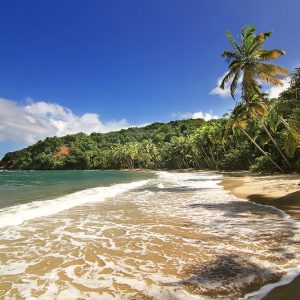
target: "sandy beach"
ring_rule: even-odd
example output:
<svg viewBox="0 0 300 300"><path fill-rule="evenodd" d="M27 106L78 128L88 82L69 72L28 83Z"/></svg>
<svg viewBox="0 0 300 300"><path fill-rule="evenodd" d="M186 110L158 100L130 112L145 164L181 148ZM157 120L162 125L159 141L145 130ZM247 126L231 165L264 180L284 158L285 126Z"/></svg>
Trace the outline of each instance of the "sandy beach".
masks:
<svg viewBox="0 0 300 300"><path fill-rule="evenodd" d="M0 261L0 299L98 299L157 299L226 299L239 299L250 293L258 293L263 286L277 283L288 270L296 268L299 264L299 247L296 224L282 212L270 206L261 206L232 196L219 185L224 177L214 172L161 172L154 177L133 172L129 174L118 172L115 176L126 176L134 181L80 190L54 199L24 203L6 208L2 211L0 239L1 248ZM94 176L110 175L105 171L79 173L90 183ZM73 178L80 178L79 174L69 171L64 173L65 186ZM41 177L41 173L29 172L18 176L30 176L29 183ZM237 187L244 178L233 178L230 183ZM45 178L49 185L54 179L49 171ZM59 188L55 181L52 187Z"/></svg>
<svg viewBox="0 0 300 300"><path fill-rule="evenodd" d="M283 210L293 218L300 221L300 174L258 176L246 175L242 173L238 174L226 175L221 183L227 191L231 194L239 198L253 201L260 204L267 205L271 205ZM293 300L299 299L300 283L300 275L290 283L273 289L268 295L263 298L265 300L274 300L278 299Z"/></svg>

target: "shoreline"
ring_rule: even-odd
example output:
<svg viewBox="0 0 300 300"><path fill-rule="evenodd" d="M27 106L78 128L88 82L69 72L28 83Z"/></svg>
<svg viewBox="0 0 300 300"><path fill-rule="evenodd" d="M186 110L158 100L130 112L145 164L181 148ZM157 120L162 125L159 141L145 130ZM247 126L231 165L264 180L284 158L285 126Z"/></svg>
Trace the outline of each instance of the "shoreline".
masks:
<svg viewBox="0 0 300 300"><path fill-rule="evenodd" d="M268 205L273 206L285 212L295 220L300 220L300 174L276 175L252 175L248 172L224 173L214 171L189 169L173 170L149 170L139 169L137 170L120 170L126 172L146 172L155 173L161 171L172 173L183 173L188 172L195 173L202 172L214 174L222 174L224 178L219 178L219 186L221 186L230 194L239 198L252 201L262 205ZM298 296L300 288L300 269L289 275L289 280L286 280L286 276L270 286L268 285L263 286L263 288L267 288L269 292L264 295L261 299L268 300L275 299L282 299L291 300L298 299ZM245 295L247 300L247 296L251 296L251 293Z"/></svg>
<svg viewBox="0 0 300 300"><path fill-rule="evenodd" d="M224 177L220 184L227 191L238 198L252 201L258 204L273 206L285 212L293 219L300 222L300 174L274 175L267 175L259 176L241 172L242 173L230 174L223 174ZM282 299L289 300L294 300L299 299L300 281L300 275L298 275L289 282L275 287L262 298L264 300L278 300Z"/></svg>

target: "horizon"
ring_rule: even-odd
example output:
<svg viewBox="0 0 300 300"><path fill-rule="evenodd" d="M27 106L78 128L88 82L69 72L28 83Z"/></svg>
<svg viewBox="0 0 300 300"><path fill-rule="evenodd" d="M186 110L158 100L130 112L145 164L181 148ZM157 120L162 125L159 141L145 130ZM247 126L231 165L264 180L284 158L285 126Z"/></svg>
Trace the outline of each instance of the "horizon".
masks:
<svg viewBox="0 0 300 300"><path fill-rule="evenodd" d="M201 118L207 120L220 117L231 110L235 103L229 94L229 90L220 91L218 81L227 70L227 66L220 53L225 49L231 49L225 34L228 29L236 38L244 25L254 24L257 33L273 30L273 35L266 42L266 49L279 48L285 50L287 55L279 58L278 64L292 71L300 64L299 49L300 41L293 39L300 30L300 25L295 22L300 5L297 1L290 0L284 3L277 1L252 1L252 6L242 7L237 0L217 4L190 1L188 5L182 1L147 1L141 2L133 1L89 2L88 6L84 1L43 1L43 5L37 1L11 1L2 5L2 14L0 30L2 36L0 86L0 158L7 152L20 149L49 136L61 136L78 132L106 132L158 122L165 123L176 119ZM265 90L275 96L285 87L273 87L266 86ZM281 18L284 7L285 19Z"/></svg>

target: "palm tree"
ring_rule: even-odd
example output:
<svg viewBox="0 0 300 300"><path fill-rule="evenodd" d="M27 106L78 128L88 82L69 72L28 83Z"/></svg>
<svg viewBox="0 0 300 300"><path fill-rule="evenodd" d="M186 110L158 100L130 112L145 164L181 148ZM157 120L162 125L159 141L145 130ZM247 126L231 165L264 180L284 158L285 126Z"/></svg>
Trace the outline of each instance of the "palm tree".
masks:
<svg viewBox="0 0 300 300"><path fill-rule="evenodd" d="M293 157L296 151L296 149L300 148L300 108L296 108L290 116L288 122L290 125L290 130L288 130L287 135L284 146L287 153L290 157Z"/></svg>
<svg viewBox="0 0 300 300"><path fill-rule="evenodd" d="M273 64L268 64L264 61L278 59L279 55L285 55L284 51L279 49L267 50L263 49L264 42L273 32L262 33L255 35L255 26L247 26L242 29L238 42L235 41L230 32L226 32L226 34L234 50L234 51L225 50L222 55L229 64L229 71L223 79L220 88L225 89L225 84L231 81L230 90L232 97L234 98L239 81L241 80L241 98L245 104L236 109L238 110L243 109L246 113L246 119L234 120L240 124L247 123L247 118L254 119L262 119L267 115L270 108L270 103L264 98L265 94L261 92L260 81L273 85L282 85L282 80L289 71ZM291 168L290 164L268 129L262 120L262 126L286 163ZM280 121L290 130L288 122L279 116Z"/></svg>
<svg viewBox="0 0 300 300"><path fill-rule="evenodd" d="M240 129L247 137L265 157L267 157L272 164L281 172L284 172L282 168L271 158L269 154L262 149L255 140L255 139L251 137L249 133L245 130L251 120L252 119L256 116L259 116L264 108L264 104L261 104L261 108L257 110L257 102L253 102L255 103L252 105L248 105L252 103L251 102L245 103L240 102L236 106L232 112L231 116L229 120L228 127L235 131L236 129Z"/></svg>
<svg viewBox="0 0 300 300"><path fill-rule="evenodd" d="M290 163L286 157L281 150L275 139L273 137L271 133L265 124L266 118L269 114L270 103L269 100L259 96L255 93L253 92L249 94L248 99L243 105L249 119L250 120L258 122L262 127L267 134L267 135L274 145L286 163L290 170L292 167Z"/></svg>
<svg viewBox="0 0 300 300"><path fill-rule="evenodd" d="M268 64L264 62L266 61L278 59L279 55L285 55L284 51L279 49L267 50L263 49L264 41L273 33L271 32L262 33L255 35L255 26L247 26L242 29L240 38L236 43L230 32L225 32L233 48L233 51L225 50L222 55L229 65L229 71L222 80L220 87L224 89L226 84L231 81L230 90L232 97L234 98L240 79L242 79L241 84L241 94L246 102L251 92L254 92L261 96L261 90L260 81L273 85L282 85L281 79L283 79L286 74L289 74L289 71L273 64Z"/></svg>

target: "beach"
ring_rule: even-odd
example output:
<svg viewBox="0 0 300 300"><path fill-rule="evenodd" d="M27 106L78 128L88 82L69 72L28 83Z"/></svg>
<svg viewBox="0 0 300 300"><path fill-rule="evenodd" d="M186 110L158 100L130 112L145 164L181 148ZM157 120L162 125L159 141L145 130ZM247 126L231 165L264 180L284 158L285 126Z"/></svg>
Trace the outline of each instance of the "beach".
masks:
<svg viewBox="0 0 300 300"><path fill-rule="evenodd" d="M56 174L49 171L41 172L14 172L14 185L10 173L2 174L3 190L22 189L24 197L27 193L46 191L53 199L19 203L15 197L9 200L18 204L0 209L1 228L0 237L1 246L0 263L0 299L155 299L260 299L262 287L277 283L289 270L294 269L300 264L299 253L298 223L283 212L271 206L264 206L237 198L223 188L224 176L213 172L188 171L182 172L169 172L163 171L144 174L140 172L76 171L65 171L60 178L62 186L57 185ZM63 197L57 189L65 190L75 189ZM106 178L103 186L94 187L97 177L100 183ZM239 179L233 178L230 185L237 185ZM48 182L47 191L43 186L42 179ZM78 192L79 180L82 185ZM54 199L54 193L59 197Z"/></svg>
<svg viewBox="0 0 300 300"><path fill-rule="evenodd" d="M247 173L236 173L238 174L226 175L222 181L222 186L231 194L241 199L253 201L260 204L273 206L284 211L294 219L296 220L300 220L300 174L269 175L263 176L251 175ZM299 299L300 283L300 276L298 276L291 282L275 288L262 299L267 300L279 299L294 300Z"/></svg>

